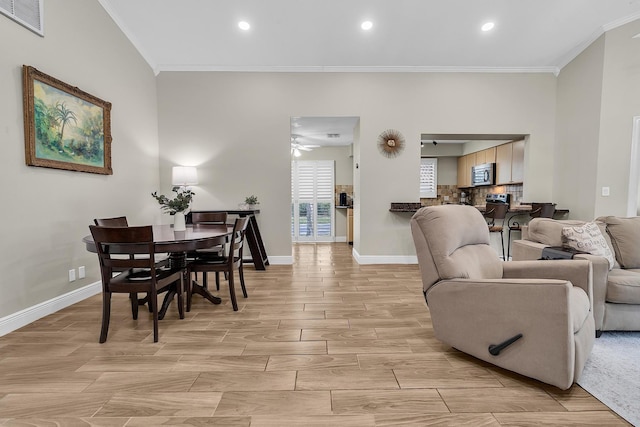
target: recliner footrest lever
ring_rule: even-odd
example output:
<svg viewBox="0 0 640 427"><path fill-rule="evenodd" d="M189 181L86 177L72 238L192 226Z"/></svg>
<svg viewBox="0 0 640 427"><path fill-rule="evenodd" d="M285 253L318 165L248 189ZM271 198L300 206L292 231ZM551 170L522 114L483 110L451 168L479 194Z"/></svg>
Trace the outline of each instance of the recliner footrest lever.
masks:
<svg viewBox="0 0 640 427"><path fill-rule="evenodd" d="M524 336L520 333L516 335L499 344L493 344L489 345L488 350L491 355L495 356L499 355L501 351L518 340Z"/></svg>

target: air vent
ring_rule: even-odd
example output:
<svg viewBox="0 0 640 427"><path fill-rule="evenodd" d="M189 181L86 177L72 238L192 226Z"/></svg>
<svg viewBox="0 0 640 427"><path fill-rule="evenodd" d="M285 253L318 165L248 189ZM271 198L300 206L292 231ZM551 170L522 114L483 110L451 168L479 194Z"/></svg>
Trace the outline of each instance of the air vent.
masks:
<svg viewBox="0 0 640 427"><path fill-rule="evenodd" d="M339 138L340 136L340 134L338 133L328 133L327 136L327 138Z"/></svg>
<svg viewBox="0 0 640 427"><path fill-rule="evenodd" d="M6 16L39 35L44 37L43 26L43 16L42 9L44 0L0 0L0 12Z"/></svg>

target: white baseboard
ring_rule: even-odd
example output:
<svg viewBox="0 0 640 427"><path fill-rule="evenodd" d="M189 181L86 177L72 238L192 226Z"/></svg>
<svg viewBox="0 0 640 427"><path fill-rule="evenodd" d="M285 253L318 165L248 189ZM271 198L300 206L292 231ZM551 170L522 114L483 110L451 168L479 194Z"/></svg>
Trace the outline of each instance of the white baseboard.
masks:
<svg viewBox="0 0 640 427"><path fill-rule="evenodd" d="M417 256L395 256L383 255L379 256L365 255L360 255L354 248L351 253L358 264L418 264Z"/></svg>
<svg viewBox="0 0 640 427"><path fill-rule="evenodd" d="M291 256L268 256L268 260L270 265L292 265L293 263L293 257Z"/></svg>
<svg viewBox="0 0 640 427"><path fill-rule="evenodd" d="M47 301L38 304L7 316L0 318L0 336L5 335L37 320L102 292L102 286L101 281L98 281Z"/></svg>

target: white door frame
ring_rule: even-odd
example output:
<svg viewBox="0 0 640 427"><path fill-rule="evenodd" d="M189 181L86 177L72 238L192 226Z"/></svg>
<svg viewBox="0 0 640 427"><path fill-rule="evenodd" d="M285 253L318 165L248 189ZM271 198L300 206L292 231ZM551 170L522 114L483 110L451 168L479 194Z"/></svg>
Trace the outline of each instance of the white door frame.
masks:
<svg viewBox="0 0 640 427"><path fill-rule="evenodd" d="M630 161L629 184L628 189L627 216L638 216L638 207L640 171L640 116L633 116L633 126L631 146Z"/></svg>

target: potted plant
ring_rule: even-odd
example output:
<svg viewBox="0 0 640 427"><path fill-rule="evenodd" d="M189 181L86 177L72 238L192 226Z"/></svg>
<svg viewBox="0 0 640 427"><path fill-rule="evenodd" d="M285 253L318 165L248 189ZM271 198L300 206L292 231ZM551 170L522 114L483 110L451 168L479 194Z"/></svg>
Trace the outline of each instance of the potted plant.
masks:
<svg viewBox="0 0 640 427"><path fill-rule="evenodd" d="M248 209L255 209L257 204L259 204L257 196L253 195L249 196L248 195L245 199L245 208Z"/></svg>
<svg viewBox="0 0 640 427"><path fill-rule="evenodd" d="M156 199L161 206L162 210L174 216L174 231L182 231L186 230L185 219L185 214L189 208L195 193L190 190L183 187L176 187L171 188L176 194L175 198L171 199L164 195L158 195L156 191L150 194Z"/></svg>

